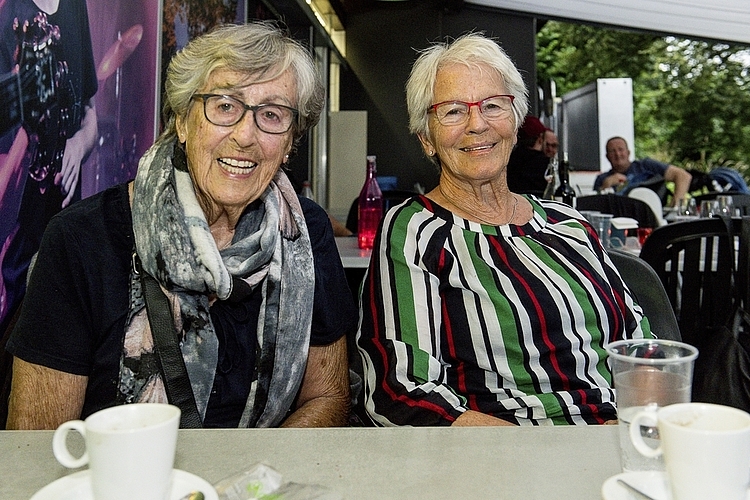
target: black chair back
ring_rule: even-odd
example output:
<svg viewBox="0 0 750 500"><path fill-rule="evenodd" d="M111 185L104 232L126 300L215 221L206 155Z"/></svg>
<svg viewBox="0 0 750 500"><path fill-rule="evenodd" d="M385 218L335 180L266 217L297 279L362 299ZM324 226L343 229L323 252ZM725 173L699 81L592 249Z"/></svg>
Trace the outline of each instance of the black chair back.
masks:
<svg viewBox="0 0 750 500"><path fill-rule="evenodd" d="M655 228L659 227L659 222L650 206L641 200L621 195L613 194L603 194L599 195L594 195L578 197L576 203L576 210L595 210L605 213L609 213L616 217L629 217L638 221L639 227L646 228Z"/></svg>
<svg viewBox="0 0 750 500"><path fill-rule="evenodd" d="M736 250L741 228L741 218L734 218L731 222L734 237L730 240L724 220L716 217L674 223L655 229L642 246L640 257L654 269L664 287L678 322L683 341L696 345L702 331L711 326L723 325L731 313L732 305L731 293L733 272L736 261Z"/></svg>
<svg viewBox="0 0 750 500"><path fill-rule="evenodd" d="M652 331L658 338L678 341L682 340L677 320L666 292L658 275L647 262L640 258L622 251L614 250L609 250L608 254L620 273L625 283L632 293L637 304L640 305L649 321Z"/></svg>

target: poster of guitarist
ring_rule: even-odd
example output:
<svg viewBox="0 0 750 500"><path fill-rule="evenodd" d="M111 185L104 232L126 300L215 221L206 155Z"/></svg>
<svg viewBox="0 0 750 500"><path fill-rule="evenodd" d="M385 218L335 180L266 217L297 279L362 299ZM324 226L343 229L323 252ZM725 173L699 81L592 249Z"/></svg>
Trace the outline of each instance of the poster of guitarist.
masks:
<svg viewBox="0 0 750 500"><path fill-rule="evenodd" d="M0 260L2 272L0 276L0 334L4 331L25 290L25 281L30 260L38 248L44 229L52 216L81 197L81 168L98 141L97 118L93 99L98 87L89 26L86 0L0 0L0 127Z"/></svg>

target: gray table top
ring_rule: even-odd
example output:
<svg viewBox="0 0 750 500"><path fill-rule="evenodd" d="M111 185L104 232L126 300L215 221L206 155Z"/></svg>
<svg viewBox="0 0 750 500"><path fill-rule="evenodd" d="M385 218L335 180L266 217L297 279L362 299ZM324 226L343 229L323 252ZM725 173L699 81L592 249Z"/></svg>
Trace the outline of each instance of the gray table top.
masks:
<svg viewBox="0 0 750 500"><path fill-rule="evenodd" d="M348 500L390 499L537 499L574 500L601 499L601 486L607 478L620 472L617 426L572 426L562 427L436 428L388 428L180 430L175 467L200 476L212 483L259 463L265 463L281 473L285 481L324 485L340 493ZM57 463L51 451L52 431L0 431L0 500L27 500L45 485L72 472Z"/></svg>
<svg viewBox="0 0 750 500"><path fill-rule="evenodd" d="M352 236L346 237L336 237L335 239L342 262L343 268L351 268L364 269L368 268L372 250L363 250L358 247L358 241L356 237Z"/></svg>

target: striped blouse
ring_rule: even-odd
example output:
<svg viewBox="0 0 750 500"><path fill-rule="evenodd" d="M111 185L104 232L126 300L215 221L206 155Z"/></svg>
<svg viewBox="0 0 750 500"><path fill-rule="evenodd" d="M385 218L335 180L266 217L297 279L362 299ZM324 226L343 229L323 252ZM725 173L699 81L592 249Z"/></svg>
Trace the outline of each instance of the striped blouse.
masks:
<svg viewBox="0 0 750 500"><path fill-rule="evenodd" d="M379 425L449 425L469 408L521 425L596 424L616 418L615 398L604 346L613 340L651 336L649 325L597 238L593 229L577 211L561 203L528 197L535 214L526 225L489 226L462 219L426 198L419 195L390 210L385 216L361 290L361 313L357 342L364 368L365 406L368 413Z"/></svg>

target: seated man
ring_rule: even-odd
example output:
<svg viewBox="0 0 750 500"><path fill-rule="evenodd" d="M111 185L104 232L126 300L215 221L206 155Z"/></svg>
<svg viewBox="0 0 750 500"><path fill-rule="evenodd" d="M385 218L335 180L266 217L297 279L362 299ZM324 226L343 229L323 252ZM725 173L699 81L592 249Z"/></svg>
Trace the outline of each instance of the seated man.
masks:
<svg viewBox="0 0 750 500"><path fill-rule="evenodd" d="M626 140L618 136L608 139L606 146L606 156L612 167L610 171L600 174L595 180L593 188L598 192L608 188L613 188L618 194L627 194L630 190L655 178L661 176L665 182L674 182L674 194L668 205L675 206L677 201L683 199L689 190L692 177L686 170L647 158L630 162L630 153Z"/></svg>

